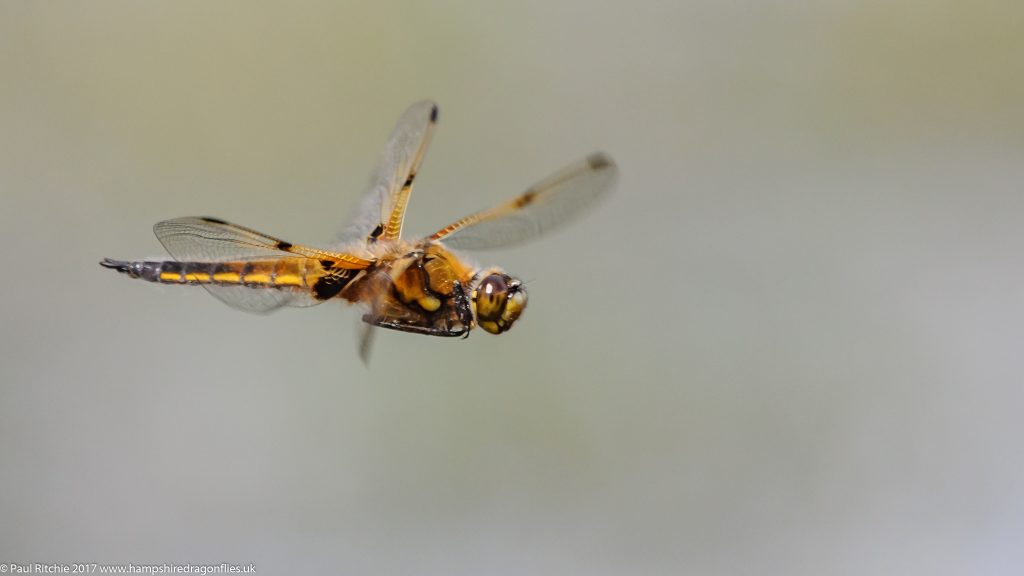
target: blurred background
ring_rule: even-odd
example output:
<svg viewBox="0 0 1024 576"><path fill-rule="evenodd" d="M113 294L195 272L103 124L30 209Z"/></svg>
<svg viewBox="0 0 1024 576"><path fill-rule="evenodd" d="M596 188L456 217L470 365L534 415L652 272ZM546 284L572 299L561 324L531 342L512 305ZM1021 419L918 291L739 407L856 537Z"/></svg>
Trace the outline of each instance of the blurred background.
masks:
<svg viewBox="0 0 1024 576"><path fill-rule="evenodd" d="M477 3L5 2L0 6L0 237L6 268L0 312L0 562L254 563L260 574L1019 574L1024 567L1024 354L1024 8L1018 1L729 2L523 2L502 6ZM474 255L530 281L531 306L515 329L499 337L477 332L465 342L380 332L369 369L356 356L357 313L337 303L255 317L232 310L199 289L147 285L99 268L99 259L161 257L151 224L183 215L216 215L298 243L330 241L363 191L394 121L409 104L428 96L441 104L441 122L411 202L406 231L423 234L515 193L594 149L611 153L622 171L618 191L586 218L527 247Z"/></svg>

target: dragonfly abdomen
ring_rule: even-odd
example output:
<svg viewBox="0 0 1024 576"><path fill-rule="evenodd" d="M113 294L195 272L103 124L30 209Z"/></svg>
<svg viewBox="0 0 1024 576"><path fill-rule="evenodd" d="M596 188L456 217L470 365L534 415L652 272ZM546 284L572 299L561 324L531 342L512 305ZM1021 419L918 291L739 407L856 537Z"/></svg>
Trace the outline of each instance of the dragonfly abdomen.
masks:
<svg viewBox="0 0 1024 576"><path fill-rule="evenodd" d="M105 259L101 265L132 277L151 282L166 284L193 284L238 285L259 288L308 288L322 273L308 269L306 259L297 258L290 261L282 260L235 262L188 262L166 261L120 261Z"/></svg>

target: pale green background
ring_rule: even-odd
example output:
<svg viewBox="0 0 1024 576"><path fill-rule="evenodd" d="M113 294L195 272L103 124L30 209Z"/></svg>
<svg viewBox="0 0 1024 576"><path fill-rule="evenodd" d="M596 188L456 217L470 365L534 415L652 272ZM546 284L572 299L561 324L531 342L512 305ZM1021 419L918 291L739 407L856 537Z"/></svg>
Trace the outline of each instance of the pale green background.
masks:
<svg viewBox="0 0 1024 576"><path fill-rule="evenodd" d="M4 267L0 344L0 562L253 562L263 574L1021 574L1024 564L1024 19L1021 1L748 2L303 3L209 2L0 2L0 224ZM100 269L98 260L162 255L149 227L158 220L185 215L217 215L300 243L329 240L360 195L393 121L407 105L426 96L441 103L441 124L412 200L407 231L423 233L519 191L567 162L596 149L609 151L621 168L620 188L602 207L568 229L516 250L478 255L532 281L530 309L508 335L474 334L467 342L382 333L369 370L356 359L356 312L335 304L259 317L230 310L200 290L146 285Z"/></svg>

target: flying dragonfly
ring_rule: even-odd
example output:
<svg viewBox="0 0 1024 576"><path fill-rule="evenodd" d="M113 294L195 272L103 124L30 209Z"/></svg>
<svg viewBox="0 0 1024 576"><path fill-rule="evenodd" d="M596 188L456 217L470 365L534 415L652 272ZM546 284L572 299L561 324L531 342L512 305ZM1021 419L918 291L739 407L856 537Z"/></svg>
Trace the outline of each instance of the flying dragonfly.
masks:
<svg viewBox="0 0 1024 576"><path fill-rule="evenodd" d="M174 260L125 261L105 259L99 264L134 278L163 284L200 285L226 304L249 312L266 313L285 306L308 307L336 298L365 307L360 355L366 362L374 327L435 336L466 337L476 326L494 335L508 331L527 307L527 293L523 283L497 267L477 267L451 250L486 250L514 245L543 233L572 218L614 188L618 169L607 155L597 152L571 164L508 201L457 220L426 237L412 240L401 237L406 209L438 119L438 106L427 100L412 105L396 122L372 185L337 248L317 248L295 244L213 217L186 217L156 223L154 233Z"/></svg>

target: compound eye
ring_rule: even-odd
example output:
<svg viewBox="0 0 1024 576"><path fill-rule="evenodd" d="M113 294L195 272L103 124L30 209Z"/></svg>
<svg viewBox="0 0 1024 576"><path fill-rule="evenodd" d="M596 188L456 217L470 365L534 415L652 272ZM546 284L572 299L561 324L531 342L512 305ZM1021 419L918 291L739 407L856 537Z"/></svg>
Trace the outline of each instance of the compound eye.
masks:
<svg viewBox="0 0 1024 576"><path fill-rule="evenodd" d="M501 318L505 308L508 296L508 285L503 277L496 274L491 274L482 281L477 289L475 297L477 317L480 322L496 321Z"/></svg>

